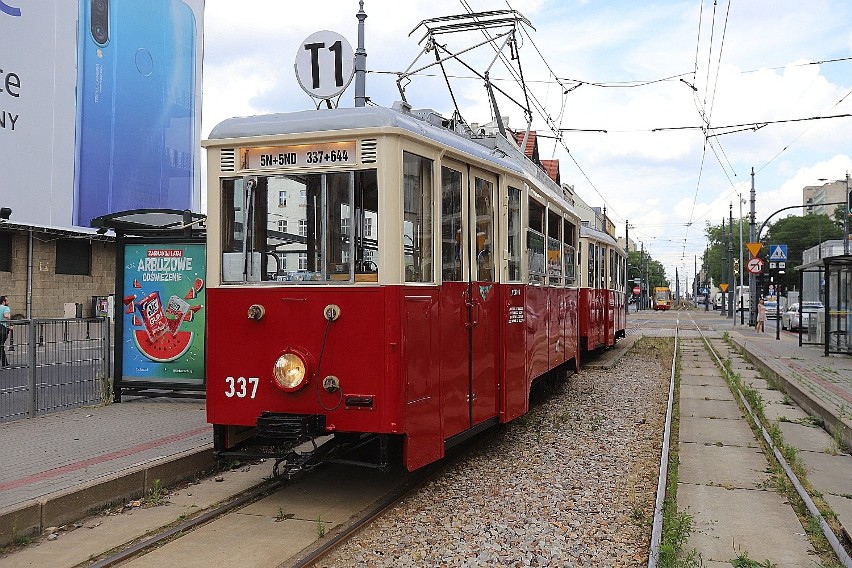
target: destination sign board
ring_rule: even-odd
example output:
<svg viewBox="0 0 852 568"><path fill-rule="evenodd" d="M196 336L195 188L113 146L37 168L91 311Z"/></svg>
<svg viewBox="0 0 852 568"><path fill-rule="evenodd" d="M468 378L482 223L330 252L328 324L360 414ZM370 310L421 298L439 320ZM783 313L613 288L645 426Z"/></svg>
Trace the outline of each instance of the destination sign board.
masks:
<svg viewBox="0 0 852 568"><path fill-rule="evenodd" d="M267 147L255 147L244 149L242 153L242 168L256 170L297 167L316 167L338 165L356 165L356 141L351 141L326 143Z"/></svg>

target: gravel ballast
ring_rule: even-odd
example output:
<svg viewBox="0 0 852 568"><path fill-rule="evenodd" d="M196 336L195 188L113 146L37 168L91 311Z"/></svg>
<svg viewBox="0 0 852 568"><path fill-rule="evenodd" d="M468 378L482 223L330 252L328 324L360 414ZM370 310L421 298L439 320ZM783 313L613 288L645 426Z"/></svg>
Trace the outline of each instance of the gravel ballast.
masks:
<svg viewBox="0 0 852 568"><path fill-rule="evenodd" d="M671 358L670 339L644 339L611 370L584 370L566 381L525 416L496 429L482 447L448 469L320 562L323 567L366 567L593 566L622 567L647 565Z"/></svg>

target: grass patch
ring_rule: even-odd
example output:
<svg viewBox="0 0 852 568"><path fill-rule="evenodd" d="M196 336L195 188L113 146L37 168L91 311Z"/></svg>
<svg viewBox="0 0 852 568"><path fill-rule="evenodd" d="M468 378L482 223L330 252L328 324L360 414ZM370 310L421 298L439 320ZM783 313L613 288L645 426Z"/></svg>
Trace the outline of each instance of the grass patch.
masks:
<svg viewBox="0 0 852 568"><path fill-rule="evenodd" d="M677 352L675 362L675 373L673 402L668 461L668 474L666 482L666 498L663 504L663 522L661 539L657 561L657 565L662 568L698 568L701 564L701 557L695 549L684 550L692 529L692 517L689 513L677 510L677 491L679 475L679 455L678 448L680 417L680 387L682 366L681 365L681 353ZM669 342L669 357L672 356L673 343Z"/></svg>

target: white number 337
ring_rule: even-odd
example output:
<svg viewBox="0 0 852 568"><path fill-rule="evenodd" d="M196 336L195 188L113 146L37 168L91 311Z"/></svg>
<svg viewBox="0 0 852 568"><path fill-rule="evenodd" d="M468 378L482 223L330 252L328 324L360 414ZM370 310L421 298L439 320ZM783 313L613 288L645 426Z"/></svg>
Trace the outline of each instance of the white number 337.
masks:
<svg viewBox="0 0 852 568"><path fill-rule="evenodd" d="M256 394L259 378L255 377L250 377L247 379L244 377L238 377L236 378L229 376L225 378L226 385L225 396L229 398L233 397L244 398L248 396L249 398L254 399ZM250 387L250 394L248 388Z"/></svg>

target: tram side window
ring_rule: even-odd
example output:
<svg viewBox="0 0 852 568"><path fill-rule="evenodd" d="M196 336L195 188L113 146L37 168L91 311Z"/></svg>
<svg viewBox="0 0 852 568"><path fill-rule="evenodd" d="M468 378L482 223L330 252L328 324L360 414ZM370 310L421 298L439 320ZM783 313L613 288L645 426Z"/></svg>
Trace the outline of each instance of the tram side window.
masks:
<svg viewBox="0 0 852 568"><path fill-rule="evenodd" d="M479 281L493 282L495 278L493 247L494 249L494 225L493 184L486 180L475 178L475 203L476 225L476 273L474 280Z"/></svg>
<svg viewBox="0 0 852 568"><path fill-rule="evenodd" d="M610 249L609 252L610 260L609 264L609 268L608 289L615 289L616 287L615 283L618 275L617 264L616 265L617 257L614 249Z"/></svg>
<svg viewBox="0 0 852 568"><path fill-rule="evenodd" d="M545 210L544 205L533 199L529 199L528 204L527 256L528 256L528 277L530 283L543 283L546 275L545 239L544 234Z"/></svg>
<svg viewBox="0 0 852 568"><path fill-rule="evenodd" d="M563 223L563 254L565 277L565 285L570 286L574 285L576 279L575 264L575 237L574 233L576 229L574 224L565 219Z"/></svg>
<svg viewBox="0 0 852 568"><path fill-rule="evenodd" d="M462 230L462 176L459 172L445 166L442 169L441 221L442 247L441 253L442 261L442 281L461 281L463 277L462 270L462 245L464 241Z"/></svg>
<svg viewBox="0 0 852 568"><path fill-rule="evenodd" d="M601 246L598 251L599 265L599 282L598 286L601 288L606 288L606 258L607 254L606 251L606 247Z"/></svg>
<svg viewBox="0 0 852 568"><path fill-rule="evenodd" d="M592 288L596 286L597 279L596 278L596 248L593 242L589 242L588 247L588 274L587 281L588 287Z"/></svg>
<svg viewBox="0 0 852 568"><path fill-rule="evenodd" d="M521 221L521 190L509 186L508 192L508 279L512 282L519 282L522 276L521 271L521 236L522 232Z"/></svg>
<svg viewBox="0 0 852 568"><path fill-rule="evenodd" d="M311 282L352 282L354 273L370 272L372 276L364 278L355 277L356 281L377 281L378 237L369 230L378 223L377 179L375 170L357 172L275 176L222 180L222 262L224 282L262 281ZM304 199L291 199L282 204L279 196L288 194L299 195Z"/></svg>
<svg viewBox="0 0 852 568"><path fill-rule="evenodd" d="M562 250L561 235L562 225L560 215L554 211L548 211L548 245L547 256L549 283L552 285L562 285Z"/></svg>
<svg viewBox="0 0 852 568"><path fill-rule="evenodd" d="M406 282L432 282L433 242L432 237L432 161L408 152L403 152L403 256Z"/></svg>

